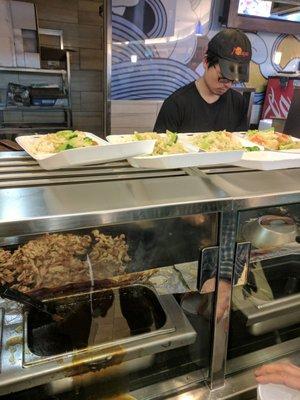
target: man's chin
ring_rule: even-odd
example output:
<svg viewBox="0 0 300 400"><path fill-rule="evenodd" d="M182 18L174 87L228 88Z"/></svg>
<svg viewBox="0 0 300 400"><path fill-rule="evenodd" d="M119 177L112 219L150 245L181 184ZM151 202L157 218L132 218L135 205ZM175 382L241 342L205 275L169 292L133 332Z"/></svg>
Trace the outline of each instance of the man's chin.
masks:
<svg viewBox="0 0 300 400"><path fill-rule="evenodd" d="M220 96L226 93L228 89L219 89L221 90L217 90L216 89L215 94Z"/></svg>

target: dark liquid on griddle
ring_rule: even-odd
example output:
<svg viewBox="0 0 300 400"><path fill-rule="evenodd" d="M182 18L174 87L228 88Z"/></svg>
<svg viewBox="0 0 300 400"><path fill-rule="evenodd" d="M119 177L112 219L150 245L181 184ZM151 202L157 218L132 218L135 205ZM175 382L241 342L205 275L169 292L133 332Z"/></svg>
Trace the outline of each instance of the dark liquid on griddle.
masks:
<svg viewBox="0 0 300 400"><path fill-rule="evenodd" d="M88 295L83 295L49 302L58 314L63 317L63 321L53 321L51 316L31 310L28 315L28 346L31 352L40 356L52 356L101 344L132 336L154 331L163 327L166 321L166 316L155 294L145 286L135 285L136 286L115 289L105 290Z"/></svg>

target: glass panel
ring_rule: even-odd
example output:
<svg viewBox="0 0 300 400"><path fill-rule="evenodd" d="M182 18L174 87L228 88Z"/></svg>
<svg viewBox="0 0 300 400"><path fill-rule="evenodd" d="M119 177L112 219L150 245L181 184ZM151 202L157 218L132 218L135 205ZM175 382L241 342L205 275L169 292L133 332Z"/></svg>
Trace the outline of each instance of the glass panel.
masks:
<svg viewBox="0 0 300 400"><path fill-rule="evenodd" d="M276 1L276 2L268 0L239 0L238 9L238 14L242 15L268 18L269 19L274 19L290 21L296 22L300 22L300 16L299 5L293 4L289 4L285 1Z"/></svg>
<svg viewBox="0 0 300 400"><path fill-rule="evenodd" d="M240 214L239 233L239 242L250 241L252 246L250 257L250 263L240 262L246 256L239 253L235 268L236 275L235 280L235 285L233 289L228 356L232 358L254 352L299 337L300 333L300 251L300 247L297 241L300 219L300 204L295 204L282 207L268 208L247 211Z"/></svg>
<svg viewBox="0 0 300 400"><path fill-rule="evenodd" d="M0 282L43 301L46 311L37 311L30 308L25 317L25 346L23 356L23 366L39 366L69 355L79 363L97 359L97 369L107 368L108 358L112 366L120 361L133 364L117 376L128 386L128 390L133 390L203 368L207 369L209 361L214 288L201 294L197 289L197 284L200 254L203 248L216 246L218 234L218 214L198 214L174 218L141 221L67 232L51 233L33 237L21 237L18 245L3 247L0 251ZM217 263L217 256L206 257L206 263ZM209 269L214 270L216 266L205 265ZM106 377L111 376L108 369Z"/></svg>

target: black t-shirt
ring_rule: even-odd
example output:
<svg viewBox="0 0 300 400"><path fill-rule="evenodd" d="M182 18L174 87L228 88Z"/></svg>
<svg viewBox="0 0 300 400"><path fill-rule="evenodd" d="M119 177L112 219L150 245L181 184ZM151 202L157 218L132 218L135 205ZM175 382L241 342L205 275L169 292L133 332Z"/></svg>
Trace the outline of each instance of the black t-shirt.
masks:
<svg viewBox="0 0 300 400"><path fill-rule="evenodd" d="M241 94L234 90L230 89L215 102L211 104L207 103L201 96L198 91L194 81L176 91L164 101L156 121L154 128L154 132L164 132L168 130L179 133L217 131L223 130L232 131L243 131L247 129L247 103Z"/></svg>

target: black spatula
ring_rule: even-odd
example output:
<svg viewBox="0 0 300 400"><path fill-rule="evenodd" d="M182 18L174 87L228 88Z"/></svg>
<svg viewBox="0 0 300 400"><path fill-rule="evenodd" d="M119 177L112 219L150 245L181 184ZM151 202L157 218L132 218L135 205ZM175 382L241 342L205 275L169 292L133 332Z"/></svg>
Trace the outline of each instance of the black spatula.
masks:
<svg viewBox="0 0 300 400"><path fill-rule="evenodd" d="M53 320L60 320L63 318L57 314L48 307L46 303L41 302L40 300L36 299L29 295L21 292L15 289L10 288L7 284L3 284L5 285L0 286L0 296L7 299L12 300L27 306L32 307L40 311L52 316Z"/></svg>

